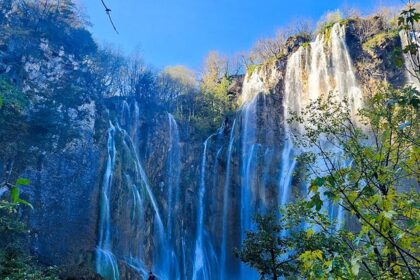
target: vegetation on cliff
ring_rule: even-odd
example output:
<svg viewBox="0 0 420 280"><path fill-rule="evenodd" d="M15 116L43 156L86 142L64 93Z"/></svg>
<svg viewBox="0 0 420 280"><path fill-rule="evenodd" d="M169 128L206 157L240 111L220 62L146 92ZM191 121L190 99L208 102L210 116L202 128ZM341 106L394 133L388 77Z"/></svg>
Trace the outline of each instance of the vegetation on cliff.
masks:
<svg viewBox="0 0 420 280"><path fill-rule="evenodd" d="M28 230L23 217L23 206L33 209L32 205L28 202L20 197L20 187L30 185L30 180L19 178L14 185L7 182L0 183L0 192L4 193L8 188L10 191L10 200L0 198L0 234L2 238L0 242L0 278L10 280L18 279L39 280L53 280L58 279L57 272L54 267L46 267L37 263L35 259L30 256L28 252Z"/></svg>
<svg viewBox="0 0 420 280"><path fill-rule="evenodd" d="M352 115L349 100L339 101L334 93L314 101L300 112L295 112L288 122L300 125L301 129L294 132L294 140L304 152L300 157L300 164L306 168L307 178L312 178L307 197L282 208L280 221L269 216L257 218L258 230L249 232L241 250L238 254L241 260L256 268L264 278L277 279L281 276L302 279L419 279L419 272L420 196L418 190L420 144L418 138L419 127L418 118L420 96L419 89L410 85L396 88L386 83L377 83L375 92L356 116ZM399 17L399 25L410 37L417 29L420 15L411 4ZM415 40L410 41L402 50L413 67L410 71L416 81L420 72L419 47ZM327 201L334 202L345 211L347 223L342 227L329 217ZM377 41L380 34L372 38L369 42Z"/></svg>

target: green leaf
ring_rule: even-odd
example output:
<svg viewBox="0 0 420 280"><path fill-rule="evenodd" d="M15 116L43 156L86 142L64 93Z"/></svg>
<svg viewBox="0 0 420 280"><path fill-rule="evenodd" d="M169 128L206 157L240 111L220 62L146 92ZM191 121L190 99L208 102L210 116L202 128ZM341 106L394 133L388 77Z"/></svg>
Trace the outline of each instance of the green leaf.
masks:
<svg viewBox="0 0 420 280"><path fill-rule="evenodd" d="M310 228L310 229L307 230L306 235L307 238L311 238L315 233L315 231L314 230Z"/></svg>
<svg viewBox="0 0 420 280"><path fill-rule="evenodd" d="M19 185L26 186L30 184L31 183L29 179L24 178L21 178L17 179L16 183L17 187Z"/></svg>
<svg viewBox="0 0 420 280"><path fill-rule="evenodd" d="M313 179L313 184L320 187L324 185L325 181L325 178L317 177L314 181Z"/></svg>
<svg viewBox="0 0 420 280"><path fill-rule="evenodd" d="M18 187L16 186L15 186L11 188L11 199L12 203L18 203L20 194L20 191Z"/></svg>
<svg viewBox="0 0 420 280"><path fill-rule="evenodd" d="M316 211L320 211L323 205L323 202L320 197L319 193L317 193L311 198L310 205L312 207L316 206L315 207Z"/></svg>
<svg viewBox="0 0 420 280"><path fill-rule="evenodd" d="M19 198L17 202L20 204L21 204L25 205L29 207L33 210L34 210L33 206L27 201Z"/></svg>

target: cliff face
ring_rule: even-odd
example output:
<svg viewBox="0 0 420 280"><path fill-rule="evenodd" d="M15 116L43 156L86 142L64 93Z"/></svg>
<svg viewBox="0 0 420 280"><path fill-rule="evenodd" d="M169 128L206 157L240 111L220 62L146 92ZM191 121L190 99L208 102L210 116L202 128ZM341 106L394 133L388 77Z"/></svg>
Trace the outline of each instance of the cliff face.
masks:
<svg viewBox="0 0 420 280"><path fill-rule="evenodd" d="M34 38L30 41L16 33L9 36L3 33L0 49L0 72L5 91L4 105L1 109L0 170L2 180L9 177L11 171L11 180L21 176L31 179L32 184L22 190L37 210L30 211L28 220L30 225L32 250L45 263L67 264L76 262L84 256L86 252L95 248L96 241L97 205L98 189L97 174L101 171L103 148L101 143L102 131L96 127L101 116L101 105L97 104L94 87L91 82L92 76L89 70L89 59L93 58L93 52L79 53L66 52L71 48L65 45L56 46L45 38Z"/></svg>
<svg viewBox="0 0 420 280"><path fill-rule="evenodd" d="M96 45L87 39L80 53L75 42L58 42L43 36L32 40L30 45L19 35L9 35L0 41L0 74L5 87L9 87L19 98L8 101L9 105L0 109L0 179L23 177L31 179L31 185L22 189L24 197L34 205L35 210L27 213L31 234L31 251L47 264L67 265L84 263L92 266L106 278L138 279L151 268L164 279L218 279L251 279L255 273L241 266L232 253L233 249L240 246L245 230L250 228L253 212L272 209L304 192L303 182L296 176L283 176L293 167L292 152L288 152L287 127L284 116L293 97L286 77L290 77L290 56L301 51L302 77L315 56L309 56L315 45L307 45L301 37L289 39L287 55L258 67L244 78L236 80L229 92L241 101L241 108L226 120L218 132L212 135L196 135L188 123L177 123L174 117L161 108L147 105L132 97L106 97L103 76L92 70L97 58ZM404 72L390 63L392 50L400 45L398 35L388 32L379 19L346 21L344 32L344 43L351 59L358 85L367 93L373 80L387 80L395 84L404 84ZM331 59L327 59L327 72L338 67ZM329 43L327 39L318 45L325 49L328 57Z"/></svg>

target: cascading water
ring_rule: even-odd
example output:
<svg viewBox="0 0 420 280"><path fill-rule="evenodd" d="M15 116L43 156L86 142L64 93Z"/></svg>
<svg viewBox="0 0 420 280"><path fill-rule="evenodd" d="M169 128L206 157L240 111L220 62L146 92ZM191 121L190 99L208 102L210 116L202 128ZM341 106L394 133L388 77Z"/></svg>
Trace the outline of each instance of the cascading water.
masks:
<svg viewBox="0 0 420 280"><path fill-rule="evenodd" d="M251 280L260 278L256 272L234 258L232 249L245 239L245 231L252 229L252 219L256 211L262 212L290 202L297 186L292 186L297 168L296 156L301 152L293 143L290 136L293 129L303 132L303 127L291 127L285 120L294 112L298 112L312 101L327 94L331 91L337 92L337 99L349 99L353 115L362 105L362 94L357 82L345 41L345 28L336 23L331 29L328 36L321 34L309 46L300 48L288 58L286 70L282 73L280 64L271 65L266 69L255 71L246 75L241 96L242 106L234 119L228 135L223 127L205 140L199 166L198 194L196 203L195 232L188 232L189 221L183 219L181 225L177 223L180 213L180 200L184 198L184 191L181 187L181 151L178 125L171 114L166 115L168 147L162 150L167 156L163 166L165 175L161 197L154 193L139 156L142 139L138 130L139 109L136 103L130 105L123 103L122 109L125 121L110 127L108 134L108 158L101 195L101 215L97 256L97 271L107 279L119 279L117 260L123 259L144 276L150 268L161 279L192 279L196 280L233 279ZM133 201L129 204L133 207L132 222L140 232L139 250L122 257L114 250L110 234L111 214L111 188L116 154L119 155L128 150L124 165L135 166L123 175ZM328 206L332 217L341 224L343 220L343 210L336 207ZM276 104L281 110L273 110L270 95L279 93L284 95ZM273 90L273 85L284 81L284 91ZM143 243L151 243L152 252L145 251ZM275 114L279 115L278 127L272 127L277 118L271 116ZM149 227L153 228L146 234L140 229ZM276 137L284 141L271 141ZM116 135L118 146L114 147ZM231 223L230 217L237 219ZM232 234L239 237L235 241ZM226 174L219 171L225 168ZM144 264L152 264L151 268ZM192 235L195 239L189 240Z"/></svg>
<svg viewBox="0 0 420 280"><path fill-rule="evenodd" d="M255 192L255 188L261 187L255 185L256 175L257 175L256 168L258 164L257 155L260 145L258 142L257 132L258 128L257 123L257 110L259 97L269 92L260 73L257 71L246 76L241 97L243 103L241 113L242 127L242 142L241 167L240 171L241 181L240 226L241 241L245 240L245 235L246 231L251 229L252 219L257 209L258 194ZM240 275L241 279L258 279L257 273L244 264L240 264Z"/></svg>
<svg viewBox="0 0 420 280"><path fill-rule="evenodd" d="M167 248L167 243L166 234L156 199L155 198L151 187L145 171L139 159L138 153L133 140L124 128L118 127L119 131L120 131L124 138L123 144L127 149L131 151L134 161L136 168L136 175L142 186L145 190L151 203L154 214L154 240L157 244L155 245L154 264L153 270L157 272L155 273L162 279L170 279L170 275L168 275L170 270L170 255L169 257L166 250Z"/></svg>
<svg viewBox="0 0 420 280"><path fill-rule="evenodd" d="M123 177L132 197L131 225L134 232L138 232L140 236L138 247L131 252L131 248L125 255L118 255L118 259L122 260L145 277L151 268L160 279L180 279L178 262L174 252L167 253L168 248L172 247L163 223L158 204L153 193L149 180L139 158L137 144L137 123L139 116L139 110L136 102L134 106L134 114L131 114L129 103L123 102L121 114L125 124L123 128L116 122L115 128L111 122L108 132L108 158L102 187L101 198L100 224L96 266L96 270L107 280L115 280L120 279L120 273L118 269L117 258L113 253L111 233L111 203L114 166L116 161L117 150L121 149L120 161L123 166L134 166L134 173L122 173ZM175 201L179 196L178 186L179 176L175 162L179 161L179 134L175 120L169 116L171 146L168 156L173 174L170 185L170 190L174 193ZM153 235L146 238L153 238L153 268L147 267L144 262L143 245L142 229L145 225L146 219L145 214L146 202L150 203L153 215ZM121 140L117 149L115 138L118 134ZM122 155L128 152L128 156ZM175 208L172 205L171 210Z"/></svg>
<svg viewBox="0 0 420 280"><path fill-rule="evenodd" d="M226 246L227 240L227 226L228 212L229 194L231 179L231 166L233 146L235 138L234 138L236 126L236 119L231 128L229 143L227 157L226 175L224 188L223 205L223 210L222 233L222 241L221 245L220 264L220 280L224 279L225 271L227 250Z"/></svg>
<svg viewBox="0 0 420 280"><path fill-rule="evenodd" d="M405 72L406 78L408 84L415 87L415 88L420 89L420 74L416 71L420 62L420 56L419 52L414 55L404 53L404 62L406 70ZM399 32L401 43L403 49L407 47L409 43L413 43L419 45L420 43L420 32L414 32L416 33L411 32L407 33L407 32L403 30Z"/></svg>
<svg viewBox="0 0 420 280"><path fill-rule="evenodd" d="M168 239L171 240L172 236L173 229L172 228L173 220L172 216L178 202L179 196L180 165L179 164L180 159L179 136L178 126L174 118L171 114L168 114L169 128L169 144L167 166L167 178L168 206L167 223Z"/></svg>
<svg viewBox="0 0 420 280"><path fill-rule="evenodd" d="M174 227L174 220L176 217L176 210L179 203L180 192L179 188L180 176L181 171L179 162L180 162L180 142L178 126L173 116L168 113L169 139L169 144L167 164L167 201L167 233L168 245L172 248L167 248L167 250L171 250L169 267L167 273L173 279L180 279L180 273L178 265L178 259L174 250L175 242L173 235Z"/></svg>
<svg viewBox="0 0 420 280"><path fill-rule="evenodd" d="M204 221L204 217L205 207L204 200L206 192L206 179L207 157L207 152L209 141L214 137L223 133L224 129L223 125L216 133L209 136L205 141L203 145L203 152L201 160L201 164L199 186L198 195L197 230L195 246L193 267L192 278L194 280L208 280L215 279L211 276L215 273L212 270L212 260L216 260L214 252L212 246L207 246L209 242L206 238ZM222 150L218 150L218 152Z"/></svg>
<svg viewBox="0 0 420 280"><path fill-rule="evenodd" d="M100 212L99 239L96 255L96 271L107 279L118 280L119 278L119 273L117 261L112 252L111 229L111 203L110 198L115 160L116 153L115 140L115 128L111 122L108 131L108 139L107 144L108 154L106 168L104 175L101 192L100 203L101 207Z"/></svg>
<svg viewBox="0 0 420 280"><path fill-rule="evenodd" d="M329 38L324 34L318 35L315 41L310 44L307 48L301 47L289 58L286 71L285 86L284 111L286 120L292 112L299 112L312 101L327 95L331 92L336 92L339 100L347 99L350 103L352 117L362 108L363 100L362 92L358 85L353 69L351 59L345 41L345 27L339 24L335 24L331 29ZM282 171L279 189L282 189L280 203L282 205L289 201L290 191L293 175L293 171L296 166L296 154L300 152L294 147L290 139L290 126L285 121L285 143L282 156ZM329 206L331 215L333 213L339 225L343 220L343 212L341 208L335 211ZM322 175L322 170L324 169L323 162L320 161L316 163L318 173ZM341 151L338 149L330 146L326 148L335 154L340 155ZM298 131L302 132L302 127L295 127ZM326 143L320 143L324 145L329 145Z"/></svg>

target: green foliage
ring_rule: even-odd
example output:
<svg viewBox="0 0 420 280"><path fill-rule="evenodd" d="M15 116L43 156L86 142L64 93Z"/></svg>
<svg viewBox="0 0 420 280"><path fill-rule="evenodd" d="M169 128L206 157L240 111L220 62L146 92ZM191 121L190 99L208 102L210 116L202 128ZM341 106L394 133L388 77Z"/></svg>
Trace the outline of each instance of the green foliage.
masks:
<svg viewBox="0 0 420 280"><path fill-rule="evenodd" d="M19 220L18 216L19 205L25 205L33 209L33 206L28 202L24 200L20 197L20 186L27 186L30 184L30 180L23 178L18 178L14 184L4 183L2 188L8 188L10 191L10 200L8 201L0 198L0 214L1 212L0 221L0 231L5 232L23 232L23 223Z"/></svg>
<svg viewBox="0 0 420 280"><path fill-rule="evenodd" d="M331 30L334 25L338 23L339 24L343 26L347 26L350 23L355 21L357 19L348 18L344 18L343 20L341 13L338 11L335 12L327 15L324 20L326 20L319 23L318 24L317 33L320 34L324 34L325 36L326 41L329 41L331 36Z"/></svg>
<svg viewBox="0 0 420 280"><path fill-rule="evenodd" d="M10 202L4 199L0 199L0 234L2 238L0 241L0 279L17 280L23 279L34 280L58 280L56 269L52 267L46 268L37 264L35 260L26 253L23 248L26 248L25 243L27 239L27 231L20 212L20 204L26 205L32 208L32 205L20 198L20 192L19 187L30 185L30 180L23 178L19 178L14 185L6 183L4 185L10 189Z"/></svg>
<svg viewBox="0 0 420 280"><path fill-rule="evenodd" d="M195 115L191 119L192 124L201 132L205 133L207 132L216 130L224 120L224 117L230 112L234 110L233 103L228 93L228 90L231 84L231 81L229 77L224 76L219 80L213 83L201 84L201 89L196 97L195 101L199 101L195 105L197 109Z"/></svg>
<svg viewBox="0 0 420 280"><path fill-rule="evenodd" d="M6 280L18 280L22 279L29 280L58 280L57 271L56 267L51 267L45 268L38 266L32 258L27 256L22 252L20 248L15 246L9 246L0 252L0 278Z"/></svg>
<svg viewBox="0 0 420 280"><path fill-rule="evenodd" d="M30 184L30 180L24 178L20 178L16 181L15 185L12 186L10 191L11 193L11 202L15 204L22 204L27 206L33 209L33 207L28 201L24 200L20 197L20 186L27 186Z"/></svg>
<svg viewBox="0 0 420 280"><path fill-rule="evenodd" d="M262 65L259 64L252 64L248 66L247 69L247 75L250 76Z"/></svg>
<svg viewBox="0 0 420 280"><path fill-rule="evenodd" d="M393 40L394 40L399 37L398 31L396 30L391 30L389 31L385 31L377 34L364 43L363 44L363 48L368 51L373 50L376 48L381 46L388 41Z"/></svg>
<svg viewBox="0 0 420 280"><path fill-rule="evenodd" d="M0 232L4 234L13 234L20 233L24 232L24 226L23 222L19 219L18 215L19 205L5 200L0 200Z"/></svg>
<svg viewBox="0 0 420 280"><path fill-rule="evenodd" d="M314 147L299 160L308 167L308 173L312 178L307 199L302 199L282 209L280 222L273 217L257 220L258 230L248 234L240 254L241 260L258 269L262 275L269 275L275 279L266 269L268 260L258 256L276 255L275 260L287 261L288 267L280 266L276 276L290 273L290 278L307 279L417 279L419 262L420 208L420 195L416 190L419 175L420 143L418 139L419 124L416 120L419 107L419 93L416 89L409 87L398 89L383 85L359 113L357 117L362 128L356 126L347 101L341 102L331 93L328 98L315 101L298 114L294 114L290 121L299 122L305 132L294 136L296 143L303 148ZM347 220L355 224L351 229L344 228L339 230L326 211L324 198L346 210ZM322 175L317 175L318 162L327 162ZM340 147L340 151L326 152L325 147ZM352 164L345 164L351 158Z"/></svg>
<svg viewBox="0 0 420 280"><path fill-rule="evenodd" d="M289 244L288 246L289 239L280 237L282 230L281 226L277 221L276 214L272 213L266 216L258 215L256 216L255 220L257 227L257 231L248 231L241 250L236 250L235 254L244 262L256 269L265 280L267 276L271 279L277 279L280 277L285 277L295 274L296 270L293 259L282 259L288 252Z"/></svg>
<svg viewBox="0 0 420 280"><path fill-rule="evenodd" d="M0 77L0 108L1 110L4 106L5 107L9 110L13 110L17 112L21 112L28 104L28 101L24 94L16 89L7 79L1 76Z"/></svg>
<svg viewBox="0 0 420 280"><path fill-rule="evenodd" d="M326 100L318 100L307 107L299 116L295 115L292 119L304 126L305 133L296 137L296 142L303 147L311 146L316 148L310 161L306 162L310 170L317 170L315 158L327 163L327 175L313 179L310 189L310 199L305 201L307 209L305 215L309 221L314 221L317 213L324 212L321 197L325 196L331 201L341 205L347 210L349 215L358 221L361 230L354 235L349 232L342 236L334 234L341 244L350 244L349 248L354 252L349 267L354 276L365 278L387 275L392 278L412 278L419 263L417 256L419 252L418 238L420 219L420 195L415 191L416 185L415 178L419 178L419 155L420 145L417 134L420 128L416 121L419 101L419 93L416 89L409 87L398 89L383 85L359 113L358 117L363 129L355 125L347 102L338 102L334 95L330 95ZM327 145L341 146L340 155L324 151ZM328 229L328 225L325 221L318 224L321 228ZM347 159L352 159L352 163L349 167L345 163Z"/></svg>
<svg viewBox="0 0 420 280"><path fill-rule="evenodd" d="M310 43L308 42L306 42L302 44L303 49L304 48L306 48L310 47Z"/></svg>

